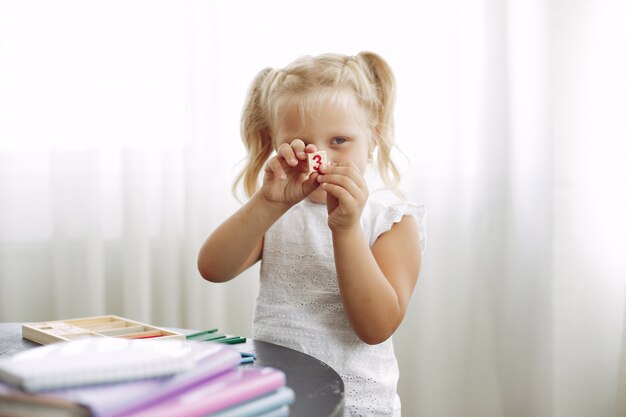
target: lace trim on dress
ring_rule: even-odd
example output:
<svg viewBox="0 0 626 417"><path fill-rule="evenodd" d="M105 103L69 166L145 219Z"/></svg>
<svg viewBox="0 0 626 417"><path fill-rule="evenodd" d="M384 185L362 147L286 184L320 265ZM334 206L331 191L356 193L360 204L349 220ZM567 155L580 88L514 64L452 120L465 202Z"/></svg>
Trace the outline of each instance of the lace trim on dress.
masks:
<svg viewBox="0 0 626 417"><path fill-rule="evenodd" d="M395 204L380 212L380 213L374 220L374 225L372 234L373 240L369 245L373 245L374 241L384 233L390 230L393 224L400 222L403 216L413 216L418 224L419 230L420 248L423 255L426 244L426 209L424 204L417 204L408 202L406 203Z"/></svg>

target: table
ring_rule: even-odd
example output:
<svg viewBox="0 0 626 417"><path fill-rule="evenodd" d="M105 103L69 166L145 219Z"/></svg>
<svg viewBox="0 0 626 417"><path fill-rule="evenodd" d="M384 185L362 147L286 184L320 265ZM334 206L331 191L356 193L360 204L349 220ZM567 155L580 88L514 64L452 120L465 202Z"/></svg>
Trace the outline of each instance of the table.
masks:
<svg viewBox="0 0 626 417"><path fill-rule="evenodd" d="M240 365L244 367L271 367L279 369L285 372L288 386L294 390L296 399L291 408L290 417L339 417L343 415L344 403L344 384L337 372L323 362L307 354L281 346L256 340L248 339L245 344L232 345L239 350L256 354L255 363ZM21 336L21 323L0 323L0 357L28 349L39 345ZM184 329L175 329L179 331Z"/></svg>

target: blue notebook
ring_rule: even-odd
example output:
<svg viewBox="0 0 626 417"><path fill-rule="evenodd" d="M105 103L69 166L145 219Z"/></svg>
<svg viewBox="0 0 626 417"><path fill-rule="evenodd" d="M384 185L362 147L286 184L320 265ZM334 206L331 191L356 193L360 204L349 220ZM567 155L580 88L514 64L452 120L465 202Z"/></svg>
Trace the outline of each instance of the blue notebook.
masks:
<svg viewBox="0 0 626 417"><path fill-rule="evenodd" d="M292 389L288 387L282 387L270 394L210 415L212 417L264 417L288 415L289 407L295 400L295 395Z"/></svg>

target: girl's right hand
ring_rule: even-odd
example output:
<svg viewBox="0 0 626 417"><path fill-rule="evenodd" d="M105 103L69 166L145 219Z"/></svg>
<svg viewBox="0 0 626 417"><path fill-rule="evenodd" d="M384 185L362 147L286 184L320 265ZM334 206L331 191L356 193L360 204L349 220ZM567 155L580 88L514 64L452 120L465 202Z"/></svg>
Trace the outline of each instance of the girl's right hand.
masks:
<svg viewBox="0 0 626 417"><path fill-rule="evenodd" d="M305 145L301 139L295 139L290 143L284 143L280 145L275 156L269 159L265 166L263 183L261 187L261 191L265 200L273 204L278 204L290 207L304 199L320 185L316 180L318 174L316 171L307 177L308 173L307 153L311 153L316 151L315 145Z"/></svg>

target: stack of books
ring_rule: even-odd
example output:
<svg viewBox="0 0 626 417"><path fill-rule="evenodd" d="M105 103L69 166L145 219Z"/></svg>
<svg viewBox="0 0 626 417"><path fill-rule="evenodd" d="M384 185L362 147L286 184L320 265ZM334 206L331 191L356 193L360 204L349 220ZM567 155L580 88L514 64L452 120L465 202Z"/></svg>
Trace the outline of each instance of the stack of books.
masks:
<svg viewBox="0 0 626 417"><path fill-rule="evenodd" d="M224 417L270 417L287 416L295 394L286 384L285 374L277 369L266 367L239 367L241 354L227 344L178 340L136 340L109 338L89 338L55 343L21 352L0 361L0 416L5 417L201 417L209 416Z"/></svg>

